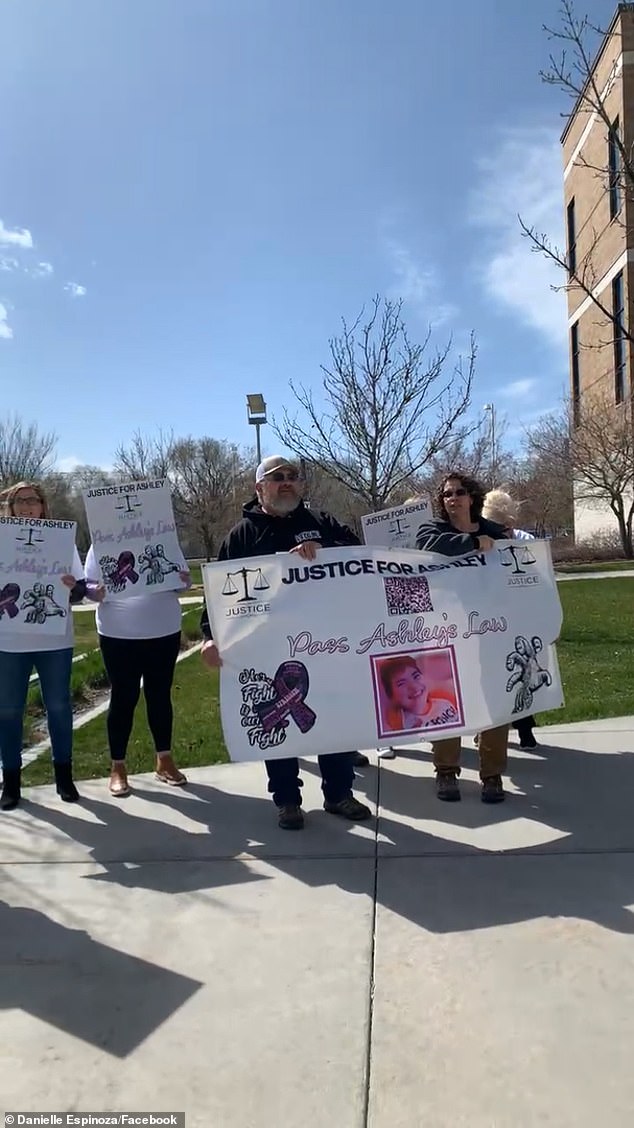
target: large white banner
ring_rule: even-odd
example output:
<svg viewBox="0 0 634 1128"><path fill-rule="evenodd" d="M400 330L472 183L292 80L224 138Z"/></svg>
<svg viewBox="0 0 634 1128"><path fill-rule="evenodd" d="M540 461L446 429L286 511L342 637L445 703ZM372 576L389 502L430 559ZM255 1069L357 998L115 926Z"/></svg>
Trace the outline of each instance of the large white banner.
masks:
<svg viewBox="0 0 634 1128"><path fill-rule="evenodd" d="M76 527L75 522L28 518L0 517L0 650L3 633L18 633L33 636L33 650L37 650L37 636L65 635L67 627L67 616L71 613L69 607L69 590L61 581L62 575L72 575Z"/></svg>
<svg viewBox="0 0 634 1128"><path fill-rule="evenodd" d="M415 549L417 533L421 525L432 518L432 510L430 500L420 499L412 504L393 507L366 515L361 518L363 538L365 545Z"/></svg>
<svg viewBox="0 0 634 1128"><path fill-rule="evenodd" d="M176 530L170 490L165 478L152 481L145 481L87 489L83 493L95 557L108 595L118 599L183 588L179 574L186 566Z"/></svg>
<svg viewBox="0 0 634 1128"><path fill-rule="evenodd" d="M394 551L364 547L320 550L314 564L288 553L245 560L219 562L203 566L205 593L214 637L223 660L220 679L222 728L232 761L314 755L387 744L432 739L477 732L531 713L562 706L563 701L554 643L560 632L562 613L547 542L500 542L488 553L477 552L455 559L408 550Z"/></svg>

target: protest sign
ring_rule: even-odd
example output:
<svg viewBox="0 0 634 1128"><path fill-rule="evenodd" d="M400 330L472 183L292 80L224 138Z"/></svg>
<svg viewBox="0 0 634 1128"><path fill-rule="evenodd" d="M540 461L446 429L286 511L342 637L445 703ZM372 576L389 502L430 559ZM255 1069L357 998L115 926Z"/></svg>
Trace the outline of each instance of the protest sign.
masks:
<svg viewBox="0 0 634 1128"><path fill-rule="evenodd" d="M489 553L475 552L455 560L429 553L361 547L320 550L314 564L291 554L219 562L203 566L205 593L214 637L223 660L220 679L222 728L232 761L303 756L477 732L563 703L554 643L561 626L561 609L547 541L529 545L500 541Z"/></svg>
<svg viewBox="0 0 634 1128"><path fill-rule="evenodd" d="M87 489L83 493L95 557L108 597L124 598L184 588L178 572L187 568L177 536L170 491L166 479L153 480Z"/></svg>
<svg viewBox="0 0 634 1128"><path fill-rule="evenodd" d="M366 545L413 549L416 548L416 536L421 525L432 518L431 502L425 498L419 498L416 502L406 505L396 506L361 517L363 540Z"/></svg>
<svg viewBox="0 0 634 1128"><path fill-rule="evenodd" d="M72 575L76 526L74 522L32 518L0 517L0 649L3 633L26 634L33 637L33 651L38 649L37 636L65 635L69 611L69 590L61 581L62 575Z"/></svg>

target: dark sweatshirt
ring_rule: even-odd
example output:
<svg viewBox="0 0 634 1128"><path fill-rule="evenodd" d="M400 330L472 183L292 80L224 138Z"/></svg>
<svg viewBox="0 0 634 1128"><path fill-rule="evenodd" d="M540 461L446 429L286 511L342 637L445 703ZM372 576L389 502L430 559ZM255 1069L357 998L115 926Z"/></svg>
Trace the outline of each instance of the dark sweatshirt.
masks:
<svg viewBox="0 0 634 1128"><path fill-rule="evenodd" d="M417 549L449 556L459 556L478 550L477 536L486 535L495 540L508 539L506 530L501 525L480 517L478 530L473 533L465 533L455 529L447 519L441 519L424 523L418 530L416 541Z"/></svg>
<svg viewBox="0 0 634 1128"><path fill-rule="evenodd" d="M266 555L289 551L305 541L316 541L324 548L359 545L360 541L352 530L336 521L334 517L326 512L309 509L301 502L289 515L281 517L263 513L258 500L255 498L243 507L243 518L231 529L220 546L218 560L229 560ZM204 638L208 640L212 638L206 606L201 617L201 630Z"/></svg>

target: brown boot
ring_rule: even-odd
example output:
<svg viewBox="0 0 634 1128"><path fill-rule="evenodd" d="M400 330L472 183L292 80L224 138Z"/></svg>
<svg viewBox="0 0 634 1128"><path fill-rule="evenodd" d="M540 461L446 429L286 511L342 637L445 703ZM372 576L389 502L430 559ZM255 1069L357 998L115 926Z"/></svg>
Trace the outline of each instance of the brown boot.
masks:
<svg viewBox="0 0 634 1128"><path fill-rule="evenodd" d="M112 762L110 779L109 784L109 789L112 796L118 798L128 797L131 790L128 781L125 761L113 761Z"/></svg>

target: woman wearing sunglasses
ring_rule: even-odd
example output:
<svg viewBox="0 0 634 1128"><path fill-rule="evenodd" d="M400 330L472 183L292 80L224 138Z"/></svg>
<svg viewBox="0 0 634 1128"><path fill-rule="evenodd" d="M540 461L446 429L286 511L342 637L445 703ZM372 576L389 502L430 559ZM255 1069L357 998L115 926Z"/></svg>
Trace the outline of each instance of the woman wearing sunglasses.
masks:
<svg viewBox="0 0 634 1128"><path fill-rule="evenodd" d="M503 526L481 516L486 491L475 479L459 471L454 471L443 480L436 498L436 506L441 519L423 524L417 535L417 549L449 556L460 556L474 551L487 552L493 548L496 540L506 539L507 533ZM500 803L505 797L501 776L506 769L509 724L481 732L478 745L482 787L481 798L484 803ZM461 798L459 786L461 739L456 737L433 743L433 757L437 780L437 796L444 801L457 801Z"/></svg>
<svg viewBox="0 0 634 1128"><path fill-rule="evenodd" d="M73 650L73 616L70 612L66 617L66 629L63 635L40 635L37 641L37 650L33 650L33 640L26 635L3 628L0 643L0 748L3 772L3 787L0 799L0 809L7 811L18 806L21 796L21 778L23 722L30 677L34 668L37 673L47 718L57 791L63 801L77 801L79 796L72 778L72 734L73 719L70 686ZM45 493L37 483L23 481L3 492L2 501L5 516L40 519L49 517ZM80 602L85 594L85 583L80 559L75 549L72 575L62 575L61 580L70 591L70 603Z"/></svg>

